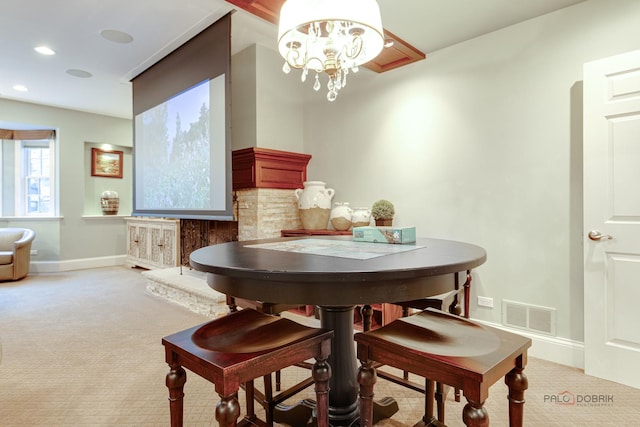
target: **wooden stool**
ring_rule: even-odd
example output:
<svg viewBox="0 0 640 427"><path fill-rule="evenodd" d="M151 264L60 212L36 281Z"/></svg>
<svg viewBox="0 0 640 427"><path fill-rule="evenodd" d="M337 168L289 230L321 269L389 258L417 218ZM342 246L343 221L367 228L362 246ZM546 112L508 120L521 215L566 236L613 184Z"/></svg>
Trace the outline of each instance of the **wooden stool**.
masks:
<svg viewBox="0 0 640 427"><path fill-rule="evenodd" d="M471 270L467 270L464 283L460 284L460 273L456 272L454 276L453 290L439 295L413 300L393 303L402 307L402 317L410 316L412 310L422 310L430 308L448 312L452 314L469 318L470 288L472 279ZM445 414L445 401L448 390L440 382L433 386L432 381L426 378L424 384L417 384L409 380L408 372L404 371L402 377L378 369L376 373L379 377L419 392L426 394L426 398L436 401L438 420L444 422ZM372 311L370 306L364 305L361 310L363 321L363 332L371 330L371 321ZM454 394L455 401L460 403L460 390L456 388Z"/></svg>
<svg viewBox="0 0 640 427"><path fill-rule="evenodd" d="M246 383L247 413L240 424L273 425L273 414L267 409L266 422L258 419L253 410L253 380L313 357L317 360L312 369L317 401L317 422L319 426L328 426L328 383L332 372L326 361L330 353L333 332L304 326L290 320L268 315L250 309L246 309L163 338L162 342L165 347L166 360L170 367L166 380L169 396L172 427L183 426L183 388L186 381L185 368L213 383L222 400L216 405L215 416L220 426L235 426L240 413L237 394L241 384Z"/></svg>
<svg viewBox="0 0 640 427"><path fill-rule="evenodd" d="M527 360L527 350L531 344L531 340L522 336L475 323L461 317L431 309L427 309L417 314L399 319L377 330L356 334L357 352L361 365L357 375L360 386L360 426L371 427L373 412L373 388L376 381L375 363L392 366L428 378L432 389L434 381L461 389L468 403L464 407L462 417L466 426L485 427L489 425L489 417L484 405L490 386L504 376L508 389L510 427L519 427L523 425L524 392L528 386L527 379L523 371ZM419 425L439 426L444 425L433 417L433 400L425 398L425 414Z"/></svg>

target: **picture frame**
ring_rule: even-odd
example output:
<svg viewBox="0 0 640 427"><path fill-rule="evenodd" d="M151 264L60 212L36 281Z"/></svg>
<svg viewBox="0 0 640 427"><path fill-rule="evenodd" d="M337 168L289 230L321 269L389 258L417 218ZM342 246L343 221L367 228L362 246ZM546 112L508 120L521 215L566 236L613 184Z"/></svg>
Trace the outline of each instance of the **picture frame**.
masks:
<svg viewBox="0 0 640 427"><path fill-rule="evenodd" d="M113 178L123 178L123 151L111 150L104 150L96 148L92 148L91 173L92 176Z"/></svg>

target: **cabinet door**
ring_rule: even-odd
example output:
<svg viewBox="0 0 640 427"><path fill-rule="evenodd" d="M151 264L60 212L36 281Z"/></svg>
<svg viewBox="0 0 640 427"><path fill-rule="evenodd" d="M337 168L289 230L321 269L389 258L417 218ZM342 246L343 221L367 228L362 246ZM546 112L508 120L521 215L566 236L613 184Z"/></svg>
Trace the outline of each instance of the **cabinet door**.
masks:
<svg viewBox="0 0 640 427"><path fill-rule="evenodd" d="M163 228L162 224L156 223L148 223L149 233L149 263L154 266L162 266L163 262L162 263L163 247L164 243L163 234Z"/></svg>
<svg viewBox="0 0 640 427"><path fill-rule="evenodd" d="M162 229L162 244L160 252L161 252L162 264L166 267L172 267L177 266L177 258L178 254L176 252L178 235L177 237L177 229L176 224L170 223L172 224L163 224Z"/></svg>
<svg viewBox="0 0 640 427"><path fill-rule="evenodd" d="M131 257L143 261L148 260L148 230L146 225L131 223L128 226L128 245L127 254Z"/></svg>

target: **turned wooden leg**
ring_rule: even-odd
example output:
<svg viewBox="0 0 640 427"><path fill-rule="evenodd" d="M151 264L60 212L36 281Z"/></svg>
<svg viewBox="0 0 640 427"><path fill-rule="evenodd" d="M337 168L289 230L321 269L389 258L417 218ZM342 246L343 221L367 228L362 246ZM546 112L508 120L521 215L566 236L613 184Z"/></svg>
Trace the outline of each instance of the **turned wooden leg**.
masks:
<svg viewBox="0 0 640 427"><path fill-rule="evenodd" d="M237 391L229 396L224 396L220 395L221 399L216 406L215 417L220 427L235 427L237 424L237 420L240 414L240 407L237 398Z"/></svg>
<svg viewBox="0 0 640 427"><path fill-rule="evenodd" d="M186 382L186 372L178 363L170 365L170 369L166 376L166 386L168 387L169 391L170 413L171 427L183 427L183 400L184 394L183 389Z"/></svg>
<svg viewBox="0 0 640 427"><path fill-rule="evenodd" d="M483 407L483 403L473 402L467 399L468 402L465 406L463 410L463 420L464 424L468 427L489 427L489 416L487 410Z"/></svg>
<svg viewBox="0 0 640 427"><path fill-rule="evenodd" d="M464 298L464 315L465 319L470 317L470 289L472 280L471 271L472 270L467 270L467 274L465 283L463 284L464 290L463 294Z"/></svg>
<svg viewBox="0 0 640 427"><path fill-rule="evenodd" d="M329 381L331 377L331 370L330 366L327 362L326 358L323 359L317 358L312 370L312 376L314 380L316 399L316 407L317 427L329 427Z"/></svg>
<svg viewBox="0 0 640 427"><path fill-rule="evenodd" d="M528 380L521 367L516 367L505 376L505 382L509 390L508 396L509 404L509 427L522 427L523 423L524 403L525 403L524 394L525 391L528 387Z"/></svg>
<svg viewBox="0 0 640 427"><path fill-rule="evenodd" d="M363 332L366 332L371 330L373 311L371 305L363 305L361 308L361 313L363 328Z"/></svg>
<svg viewBox="0 0 640 427"><path fill-rule="evenodd" d="M374 393L373 391L377 378L376 372L372 365L373 361L368 361L366 362L362 362L362 364L358 371L357 378L360 387L359 396L360 427L371 427L373 423L373 401Z"/></svg>

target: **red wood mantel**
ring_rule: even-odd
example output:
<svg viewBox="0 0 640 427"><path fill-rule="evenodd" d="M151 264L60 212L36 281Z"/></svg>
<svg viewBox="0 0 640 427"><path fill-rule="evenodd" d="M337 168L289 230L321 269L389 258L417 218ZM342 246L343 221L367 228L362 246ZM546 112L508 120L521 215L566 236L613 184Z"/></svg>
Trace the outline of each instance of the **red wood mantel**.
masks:
<svg viewBox="0 0 640 427"><path fill-rule="evenodd" d="M232 151L232 183L233 190L252 188L263 188L294 189L303 188L303 184L306 179L306 169L312 155L255 147Z"/></svg>

